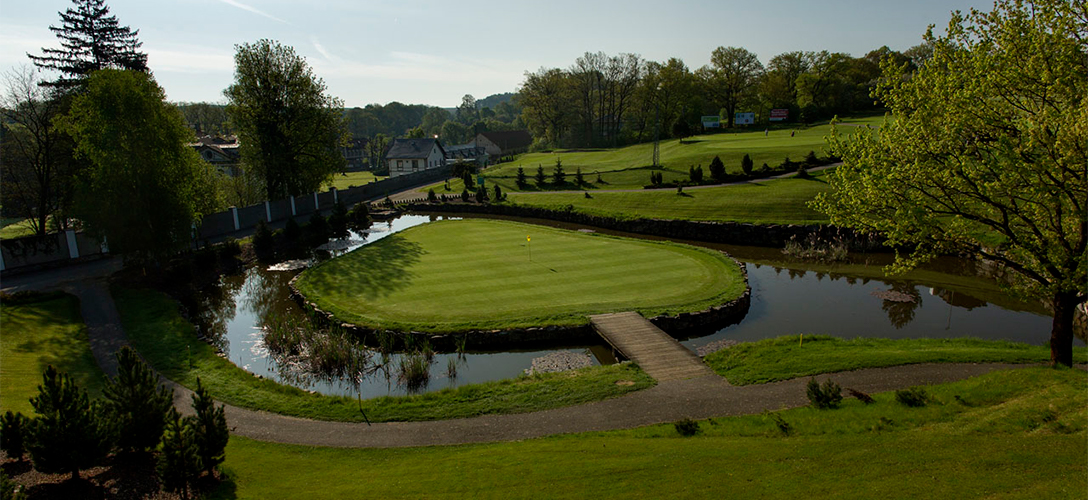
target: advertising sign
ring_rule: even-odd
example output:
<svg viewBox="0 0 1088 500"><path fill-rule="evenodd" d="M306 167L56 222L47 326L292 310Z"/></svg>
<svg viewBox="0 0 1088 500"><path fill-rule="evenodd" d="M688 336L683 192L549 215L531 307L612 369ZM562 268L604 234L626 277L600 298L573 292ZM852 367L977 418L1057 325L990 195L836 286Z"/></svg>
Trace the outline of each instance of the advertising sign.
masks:
<svg viewBox="0 0 1088 500"><path fill-rule="evenodd" d="M734 124L739 125L749 125L755 123L755 112L735 112Z"/></svg>
<svg viewBox="0 0 1088 500"><path fill-rule="evenodd" d="M704 128L720 128L720 116L702 116L701 120Z"/></svg>
<svg viewBox="0 0 1088 500"><path fill-rule="evenodd" d="M784 121L788 119L789 111L788 109L771 109L769 117L769 121Z"/></svg>

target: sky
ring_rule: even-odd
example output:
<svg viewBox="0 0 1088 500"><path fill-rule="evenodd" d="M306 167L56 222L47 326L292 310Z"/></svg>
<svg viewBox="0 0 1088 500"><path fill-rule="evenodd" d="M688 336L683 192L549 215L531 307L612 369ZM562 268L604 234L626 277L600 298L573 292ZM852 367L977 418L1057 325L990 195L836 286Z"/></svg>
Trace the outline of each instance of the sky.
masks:
<svg viewBox="0 0 1088 500"><path fill-rule="evenodd" d="M741 46L757 54L765 65L774 55L795 50L845 52L857 57L884 45L900 51L920 43L929 24L942 33L953 10L992 9L991 0L836 0L821 2L806 0L676 0L668 2L636 0L458 1L276 0L109 0L105 2L121 24L138 30L151 71L172 102L226 102L222 91L233 82L235 46L267 38L293 47L326 83L329 93L342 99L348 107L394 102L456 107L466 93L480 99L492 94L516 91L527 73L543 68L568 68L584 52L635 53L648 60L661 61L678 56L693 70L708 64L711 51L720 46ZM0 70L8 72L30 63L26 53L41 54L41 47L60 47L49 25L61 25L58 13L72 6L70 0L0 0Z"/></svg>

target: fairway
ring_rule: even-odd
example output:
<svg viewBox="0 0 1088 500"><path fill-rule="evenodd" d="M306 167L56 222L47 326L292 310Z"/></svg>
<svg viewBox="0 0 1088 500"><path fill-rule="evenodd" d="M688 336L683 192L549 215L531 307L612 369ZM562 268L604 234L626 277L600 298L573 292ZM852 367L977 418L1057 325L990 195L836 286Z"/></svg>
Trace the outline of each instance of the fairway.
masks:
<svg viewBox="0 0 1088 500"><path fill-rule="evenodd" d="M589 314L635 310L646 316L698 311L730 301L743 293L746 285L736 262L721 253L678 244L620 238L503 221L483 220L439 221L407 230L305 271L295 283L300 292L322 309L333 313L341 320L368 327L433 332L452 332L479 329L504 329L551 325L568 326L587 324Z"/></svg>

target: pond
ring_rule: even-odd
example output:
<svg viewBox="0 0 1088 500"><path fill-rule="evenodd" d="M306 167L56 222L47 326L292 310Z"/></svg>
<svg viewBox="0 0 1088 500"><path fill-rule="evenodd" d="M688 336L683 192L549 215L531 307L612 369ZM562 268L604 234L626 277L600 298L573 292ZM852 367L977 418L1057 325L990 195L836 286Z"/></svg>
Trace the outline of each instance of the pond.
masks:
<svg viewBox="0 0 1088 500"><path fill-rule="evenodd" d="M888 255L858 256L854 265L831 267L789 261L777 249L692 243L727 251L746 265L752 290L751 308L741 323L703 332L670 332L693 350L712 342L725 339L748 341L790 334L823 334L846 338L863 337L908 338L933 337L973 337L1016 341L1040 345L1048 341L1051 320L1039 306L1022 303L1000 294L991 282L970 276L974 268L960 259L943 259L910 280L881 278L880 267L889 261ZM210 332L205 332L232 362L255 374L319 393L371 397L429 391L515 377L532 366L533 360L564 350L587 355L591 364L615 363L611 350L602 342L592 345L556 345L498 352L436 353L424 388L409 390L392 369L404 355L392 354L386 367L364 378L360 383L309 374L282 357L270 354L264 343L264 326L273 317L305 315L289 295L287 284L301 267L281 264L270 268L253 267L238 275L224 277L218 286L202 294L199 314ZM330 244L330 254L341 254L410 227L443 218L439 216L405 215L389 221L375 222L368 231Z"/></svg>

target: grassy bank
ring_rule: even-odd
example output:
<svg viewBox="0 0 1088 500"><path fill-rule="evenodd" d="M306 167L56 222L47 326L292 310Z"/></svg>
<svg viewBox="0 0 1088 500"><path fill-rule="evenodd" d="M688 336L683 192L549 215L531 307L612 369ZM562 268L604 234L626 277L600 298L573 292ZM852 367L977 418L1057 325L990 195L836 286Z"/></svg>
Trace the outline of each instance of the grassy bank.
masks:
<svg viewBox="0 0 1088 500"><path fill-rule="evenodd" d="M777 129L765 134L763 128L746 132L728 132L700 135L685 139L683 143L676 139L663 140L660 144L660 167L651 169L653 142L612 149L568 150L520 155L515 161L489 167L483 173L489 188L494 184L499 184L505 192L549 190L577 190L640 189L650 183L650 172L662 173L664 182L687 180L689 176L689 167L702 166L705 177L709 178L709 165L714 156L719 156L728 173L742 173L741 160L745 154L749 154L757 170L765 163L772 167L780 164L787 156L792 161L802 161L810 151L824 157L825 138L831 131L830 124L793 129ZM433 189L438 193L459 194L464 186L458 179L450 182L451 191L445 191L443 182L421 190ZM557 160L561 160L567 182L560 186L553 186L551 177ZM850 123L878 127L883 121L883 115L844 120ZM538 187L533 179L540 165L548 179L544 187ZM518 167L523 168L529 184L523 188L516 185ZM586 181L584 185L576 185L574 175L580 168ZM602 182L597 182L598 174Z"/></svg>
<svg viewBox="0 0 1088 500"><path fill-rule="evenodd" d="M354 171L341 174L334 174L333 179L323 187L326 191L334 187L338 190L345 190L351 187L358 187L379 180L383 180L387 176L375 176L371 171Z"/></svg>
<svg viewBox="0 0 1088 500"><path fill-rule="evenodd" d="M471 219L436 222L412 228L305 271L296 283L300 293L341 320L365 326L404 330L442 332L517 328L550 325L583 325L590 314L636 310L647 316L699 311L728 302L742 294L745 284L736 263L719 252L683 245L592 234L506 221Z"/></svg>
<svg viewBox="0 0 1088 500"><path fill-rule="evenodd" d="M147 290L116 288L113 292L125 331L134 347L165 377L192 388L198 376L215 399L237 406L312 419L347 421L363 421L358 400L349 397L327 396L311 393L258 377L217 356L213 348L197 339L190 324L179 315L176 302L158 293ZM375 398L361 401L362 408L371 421L409 421L460 418L491 414L531 412L609 398L654 385L653 380L632 364L588 368L572 373L542 374L467 386L414 396ZM632 385L616 384L623 381L632 381Z"/></svg>
<svg viewBox="0 0 1088 500"><path fill-rule="evenodd" d="M97 367L89 346L86 329L81 316L78 299L71 295L56 293L17 300L6 300L0 303L0 322L2 329L0 348L0 412L10 410L28 415L34 413L28 399L38 394L37 387L42 381L42 373L49 364L71 374L78 385L87 389L93 395L98 395L104 383L104 377Z"/></svg>
<svg viewBox="0 0 1088 500"><path fill-rule="evenodd" d="M762 181L740 185L685 190L681 195L674 189L650 190L631 192L609 192L591 193L588 199L582 192L524 193L509 193L507 202L562 210L571 205L575 211L618 218L641 218L744 222L762 224L802 224L827 223L827 217L813 210L807 205L816 195L829 189L824 179L825 171L819 171L807 179L792 178Z"/></svg>
<svg viewBox="0 0 1088 500"><path fill-rule="evenodd" d="M700 435L682 438L670 424L620 431L564 436L498 444L382 450L349 450L273 444L232 437L224 466L232 480L211 498L341 498L355 496L426 498L702 498L726 496L741 498L1084 498L1087 451L1084 445L1088 405L1084 372L1036 368L993 373L961 382L929 387L932 402L923 408L908 408L896 403L892 394L876 394L876 404L866 406L851 398L839 410L796 409L774 413L793 428L788 436L782 434L771 414L724 418L699 422Z"/></svg>
<svg viewBox="0 0 1088 500"><path fill-rule="evenodd" d="M786 336L741 344L707 355L704 360L714 371L736 385L758 384L818 374L860 369L923 363L1005 362L1010 363L1047 363L1050 359L1050 348L1018 343L967 338L953 339L901 339L863 338L848 340L822 335ZM1088 349L1078 347L1074 352L1074 361L1082 363L1088 361Z"/></svg>

